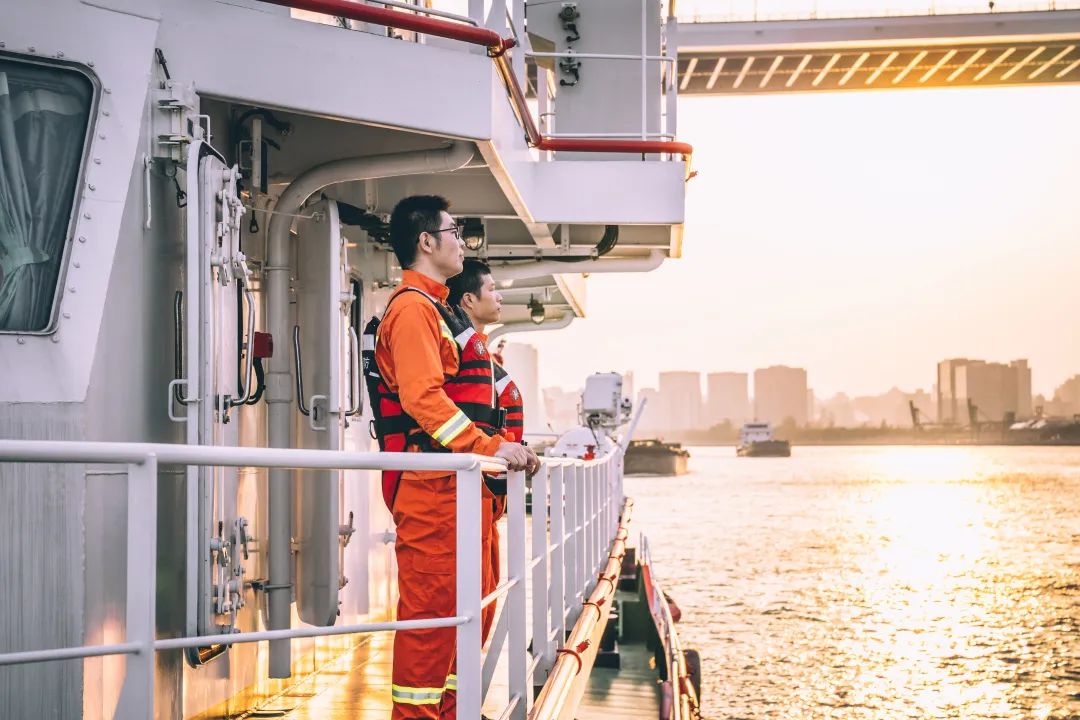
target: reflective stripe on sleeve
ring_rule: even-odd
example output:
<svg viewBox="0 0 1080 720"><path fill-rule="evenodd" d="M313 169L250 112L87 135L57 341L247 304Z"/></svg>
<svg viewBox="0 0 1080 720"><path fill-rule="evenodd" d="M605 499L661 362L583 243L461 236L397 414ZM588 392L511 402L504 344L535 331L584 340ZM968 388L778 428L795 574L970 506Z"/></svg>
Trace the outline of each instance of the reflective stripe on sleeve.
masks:
<svg viewBox="0 0 1080 720"><path fill-rule="evenodd" d="M464 412L458 410L454 415L441 426L436 431L432 436L440 445L447 446L455 438L469 426L471 422Z"/></svg>
<svg viewBox="0 0 1080 720"><path fill-rule="evenodd" d="M400 686L395 684L392 687L392 698L393 702L415 705L420 705L437 704L441 702L444 688L416 687Z"/></svg>
<svg viewBox="0 0 1080 720"><path fill-rule="evenodd" d="M444 690L455 691L457 690L457 678L456 674L451 674L447 676L445 687L444 685Z"/></svg>
<svg viewBox="0 0 1080 720"><path fill-rule="evenodd" d="M464 329L454 340L460 348L464 348L468 342L475 334L475 330L471 327Z"/></svg>
<svg viewBox="0 0 1080 720"><path fill-rule="evenodd" d="M441 336L447 339L452 343L457 343L456 339L447 325L440 317L439 324Z"/></svg>

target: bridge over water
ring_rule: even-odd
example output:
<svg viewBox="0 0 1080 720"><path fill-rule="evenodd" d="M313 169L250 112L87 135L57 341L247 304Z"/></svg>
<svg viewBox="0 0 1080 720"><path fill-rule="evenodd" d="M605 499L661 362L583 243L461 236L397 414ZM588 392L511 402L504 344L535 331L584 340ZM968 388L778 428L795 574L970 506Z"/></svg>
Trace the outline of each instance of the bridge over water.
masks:
<svg viewBox="0 0 1080 720"><path fill-rule="evenodd" d="M741 12L718 17L701 16L681 18L675 33L679 56L678 77L680 95L714 95L899 89L932 87L1037 85L1080 83L1080 3L1045 3L1026 11L999 11L1019 7L1010 3L985 4L979 12L952 12L944 2L906 14L874 17L853 17L855 12L817 10L817 2L813 7L793 16Z"/></svg>

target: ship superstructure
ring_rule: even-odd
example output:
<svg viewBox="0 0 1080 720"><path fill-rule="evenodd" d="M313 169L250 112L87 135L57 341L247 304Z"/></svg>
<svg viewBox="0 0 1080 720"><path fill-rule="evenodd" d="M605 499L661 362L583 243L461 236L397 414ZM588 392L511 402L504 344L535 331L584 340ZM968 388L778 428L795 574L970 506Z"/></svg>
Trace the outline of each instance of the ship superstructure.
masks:
<svg viewBox="0 0 1080 720"><path fill-rule="evenodd" d="M156 718L190 718L239 713L315 669L356 638L322 631L371 625L391 617L395 600L392 523L374 481L381 463L403 462L371 455L370 410L360 379L359 327L382 308L400 273L385 242L387 213L406 194L434 193L449 197L473 252L489 260L505 296L503 332L562 327L585 313L585 273L648 271L678 253L690 148L675 141L674 81L660 4L580 0L576 3L470 2L467 15L386 0L373 4L333 0L41 0L4 8L0 34L0 437L5 441L65 441L90 445L8 446L0 458L0 604L0 716L7 718L128 718L149 687ZM607 476L610 493L588 500L596 521L581 563L602 562L619 528L621 473L581 466L580 490ZM563 566L562 628L574 623L596 581L591 566ZM528 681L540 686L554 666L557 643L550 631ZM257 641L227 644L224 635L269 631ZM57 660L56 648L83 648ZM554 564L538 586L554 583ZM126 647L111 655L88 647Z"/></svg>

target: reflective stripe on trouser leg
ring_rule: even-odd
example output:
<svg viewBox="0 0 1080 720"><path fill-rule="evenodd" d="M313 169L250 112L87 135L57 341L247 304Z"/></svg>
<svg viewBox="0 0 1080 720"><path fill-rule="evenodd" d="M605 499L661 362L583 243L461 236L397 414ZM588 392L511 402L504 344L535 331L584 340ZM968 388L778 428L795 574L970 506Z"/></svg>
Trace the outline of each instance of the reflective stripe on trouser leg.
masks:
<svg viewBox="0 0 1080 720"><path fill-rule="evenodd" d="M405 687L394 684L392 687L392 700L396 703L402 703L414 705L438 705L442 700L444 688Z"/></svg>

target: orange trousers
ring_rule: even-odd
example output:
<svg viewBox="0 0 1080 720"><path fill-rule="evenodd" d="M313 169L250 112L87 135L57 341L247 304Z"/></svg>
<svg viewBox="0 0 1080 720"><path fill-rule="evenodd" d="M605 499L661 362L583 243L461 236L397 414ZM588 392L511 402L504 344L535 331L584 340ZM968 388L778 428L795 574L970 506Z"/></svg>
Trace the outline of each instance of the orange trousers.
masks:
<svg viewBox="0 0 1080 720"><path fill-rule="evenodd" d="M397 532L396 549L399 591L397 618L401 620L447 617L456 614L456 478L451 475L432 479L403 479L395 499L393 513ZM456 627L397 631L394 640L392 680L393 720L436 719L456 720ZM484 488L482 501L481 594L486 595L496 587L491 571L492 494ZM494 603L482 615L483 639L486 643L494 612Z"/></svg>

